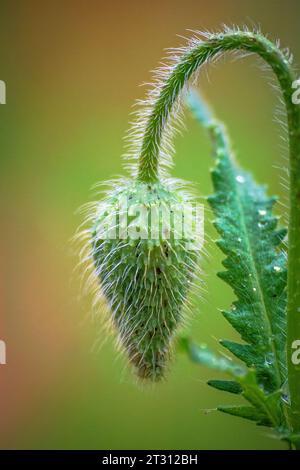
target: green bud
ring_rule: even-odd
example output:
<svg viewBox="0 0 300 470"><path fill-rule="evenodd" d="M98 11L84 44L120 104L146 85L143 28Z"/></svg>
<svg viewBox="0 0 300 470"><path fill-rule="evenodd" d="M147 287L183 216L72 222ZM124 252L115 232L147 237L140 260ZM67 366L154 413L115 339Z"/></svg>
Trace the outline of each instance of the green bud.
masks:
<svg viewBox="0 0 300 470"><path fill-rule="evenodd" d="M199 252L195 247L191 224L186 223L186 228L183 222L191 222L192 213L186 210L191 204L186 194L182 191L171 189L168 184L159 182L149 183L130 181L113 190L103 202L99 203L92 233L92 250L96 273L110 308L112 322L118 334L119 341L140 378L155 381L160 380L165 374L174 338L179 326L183 323L187 305L187 296L195 275ZM191 220L185 221L185 216Z"/></svg>

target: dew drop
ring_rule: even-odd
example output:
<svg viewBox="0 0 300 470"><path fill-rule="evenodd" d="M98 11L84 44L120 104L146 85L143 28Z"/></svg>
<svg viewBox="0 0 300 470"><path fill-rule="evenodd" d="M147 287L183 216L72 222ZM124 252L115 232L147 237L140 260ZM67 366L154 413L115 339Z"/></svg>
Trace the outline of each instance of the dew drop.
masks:
<svg viewBox="0 0 300 470"><path fill-rule="evenodd" d="M288 394L282 394L281 398L282 400L285 404L290 405L290 399Z"/></svg>
<svg viewBox="0 0 300 470"><path fill-rule="evenodd" d="M242 184L243 183L245 182L245 178L241 175L237 175L239 176L236 176L236 180L237 182Z"/></svg>
<svg viewBox="0 0 300 470"><path fill-rule="evenodd" d="M265 216L267 213L267 211L265 210L260 210L258 211L260 216Z"/></svg>
<svg viewBox="0 0 300 470"><path fill-rule="evenodd" d="M272 361L268 359L266 359L264 364L266 365L264 366L268 366L267 367L272 365Z"/></svg>
<svg viewBox="0 0 300 470"><path fill-rule="evenodd" d="M242 240L240 239L242 238L238 238L237 240L240 244Z"/></svg>
<svg viewBox="0 0 300 470"><path fill-rule="evenodd" d="M254 287L253 286L253 290L255 293L257 289Z"/></svg>
<svg viewBox="0 0 300 470"><path fill-rule="evenodd" d="M284 403L288 405L290 405L290 397L288 383L289 382L285 381L282 387L282 393L281 398Z"/></svg>
<svg viewBox="0 0 300 470"><path fill-rule="evenodd" d="M278 266L274 266L273 270L274 268L274 271L279 272L281 271L281 268Z"/></svg>

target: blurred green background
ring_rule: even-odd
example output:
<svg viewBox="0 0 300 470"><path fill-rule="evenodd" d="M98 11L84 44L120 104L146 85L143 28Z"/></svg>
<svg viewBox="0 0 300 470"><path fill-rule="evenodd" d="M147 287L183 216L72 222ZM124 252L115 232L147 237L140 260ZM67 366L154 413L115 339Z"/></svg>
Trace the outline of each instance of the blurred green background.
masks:
<svg viewBox="0 0 300 470"><path fill-rule="evenodd" d="M79 297L79 281L72 273L77 261L68 242L82 219L75 211L79 206L92 198L90 187L96 182L122 172L123 139L135 99L144 97L145 88L138 85L151 79L150 70L156 67L164 55L164 48L181 45L188 29L218 29L221 23L258 25L273 38L281 38L282 45L290 47L299 63L300 55L299 30L300 4L297 0L273 1L204 0L100 1L1 1L0 12L0 78L7 84L7 105L0 105L1 211L0 336L7 344L7 365L0 368L0 448L201 449L279 449L285 446L269 436L268 432L249 423L212 411L219 404L234 403L236 399L209 388L204 382L217 374L191 364L184 356L176 356L167 382L151 387L139 387L116 353L111 338L100 348L103 336L98 322L90 319L90 301ZM248 58L242 61L222 61L215 67L200 75L200 84L219 117L226 122L238 152L239 160L284 201L286 194L280 180L282 173L276 167L286 166L285 153L281 146L281 130L273 121L277 101L265 75L258 68L256 59ZM207 242L209 256L203 263L207 290L198 301L196 313L189 330L195 340L203 341L219 351L218 338L234 339L235 335L219 312L233 301L233 293L214 275L221 267L221 256L211 243ZM188 115L187 128L176 140L176 165L173 175L196 182L201 196L211 193L209 173L210 151L206 136ZM208 218L206 222L207 236L216 237Z"/></svg>

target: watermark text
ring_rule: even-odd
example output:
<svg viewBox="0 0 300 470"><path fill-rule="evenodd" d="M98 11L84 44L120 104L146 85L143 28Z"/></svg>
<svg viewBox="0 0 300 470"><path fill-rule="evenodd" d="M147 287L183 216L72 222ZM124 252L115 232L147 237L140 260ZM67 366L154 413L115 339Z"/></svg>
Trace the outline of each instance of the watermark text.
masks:
<svg viewBox="0 0 300 470"><path fill-rule="evenodd" d="M134 240L171 240L184 243L188 250L199 250L202 248L204 236L204 209L203 205L186 203L182 204L148 204L128 204L127 198L120 197L116 205L114 210L102 208L98 216L102 220L97 231L97 238L103 240L107 239L112 240L125 240L129 239Z"/></svg>
<svg viewBox="0 0 300 470"><path fill-rule="evenodd" d="M2 80L0 80L0 104L6 104L6 85L4 81Z"/></svg>
<svg viewBox="0 0 300 470"><path fill-rule="evenodd" d="M292 357L291 355L291 360L294 365L299 365L300 363L300 340L294 340L291 346L293 350Z"/></svg>
<svg viewBox="0 0 300 470"><path fill-rule="evenodd" d="M294 92L292 95L292 102L293 104L298 105L300 104L300 78L296 80L295 80L292 85L292 88L296 90Z"/></svg>
<svg viewBox="0 0 300 470"><path fill-rule="evenodd" d="M0 340L0 365L5 365L6 363L6 343L2 340Z"/></svg>

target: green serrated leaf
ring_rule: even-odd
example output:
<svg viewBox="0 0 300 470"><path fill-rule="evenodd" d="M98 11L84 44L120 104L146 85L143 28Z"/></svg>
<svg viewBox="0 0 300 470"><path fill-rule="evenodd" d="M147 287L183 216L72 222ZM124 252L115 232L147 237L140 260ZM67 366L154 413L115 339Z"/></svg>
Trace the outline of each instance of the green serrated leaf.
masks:
<svg viewBox="0 0 300 470"><path fill-rule="evenodd" d="M281 398L283 385L287 378L286 343L286 255L280 246L287 233L285 228L277 229L278 219L271 213L277 198L267 196L265 187L258 185L250 174L240 168L233 157L226 133L222 125L213 119L209 111L205 108L205 112L197 113L198 119L210 132L216 159L214 168L211 173L215 193L208 198L216 218L214 224L221 237L217 244L226 257L223 263L225 270L218 274L233 290L237 298L229 311L222 312L224 316L241 336L243 344L223 340L221 344L248 366L248 372L236 376L232 370L224 371L235 378L235 382L217 381L210 381L210 385L225 391L242 390L242 395L252 406L232 407L219 407L221 411L255 421L259 424L284 429L285 416ZM190 96L193 110L207 106L194 94Z"/></svg>
<svg viewBox="0 0 300 470"><path fill-rule="evenodd" d="M255 372L253 370L249 370L247 374L239 378L239 382L243 390L242 394L247 401L252 404L255 409L259 411L259 415L264 416L263 422L270 426L277 428L281 426L282 422L282 417L280 404L281 402L281 390L277 390L277 391L270 394L266 394L258 384Z"/></svg>
<svg viewBox="0 0 300 470"><path fill-rule="evenodd" d="M211 173L216 194L208 199L216 217L216 227L222 238L219 246L228 257L222 262L226 270L218 275L232 287L238 299L230 311L224 312L224 316L240 334L246 345L240 345L228 342L222 342L233 353L248 365L255 368L259 379L266 391L271 392L279 389L286 379L285 335L286 327L285 311L286 303L286 263L285 254L277 249L286 231L276 231L277 220L272 214L274 199L266 196L265 189L255 183L250 175L240 169L231 157L228 145L224 140L224 145L216 149L218 157L215 170ZM217 125L211 132L217 134L221 131Z"/></svg>
<svg viewBox="0 0 300 470"><path fill-rule="evenodd" d="M243 390L242 386L237 382L236 381L222 380L208 380L207 384L212 387L219 390L234 394L241 394Z"/></svg>
<svg viewBox="0 0 300 470"><path fill-rule="evenodd" d="M248 418L258 422L258 424L269 426L276 428L282 427L283 423L283 419L281 407L281 396L282 392L280 389L272 393L266 393L258 383L255 371L250 369L245 369L226 358L218 356L210 350L205 345L199 346L189 341L189 338L181 338L180 348L188 353L192 361L202 365L225 373L235 380L211 380L207 383L212 387L235 394L240 394L251 404L250 408L256 410L256 415L252 414L253 418ZM233 407L235 412L239 407ZM241 417L241 414L231 413ZM258 417L255 420L254 416Z"/></svg>
<svg viewBox="0 0 300 470"><path fill-rule="evenodd" d="M263 414L262 414L255 408L251 406L221 406L217 408L217 409L222 412L228 414L250 420L255 422L260 425L269 426L270 426L270 423Z"/></svg>
<svg viewBox="0 0 300 470"><path fill-rule="evenodd" d="M241 344L226 340L221 340L220 343L223 346L239 359L245 363L248 367L250 367L254 364L255 360L255 358L251 346L247 344Z"/></svg>

